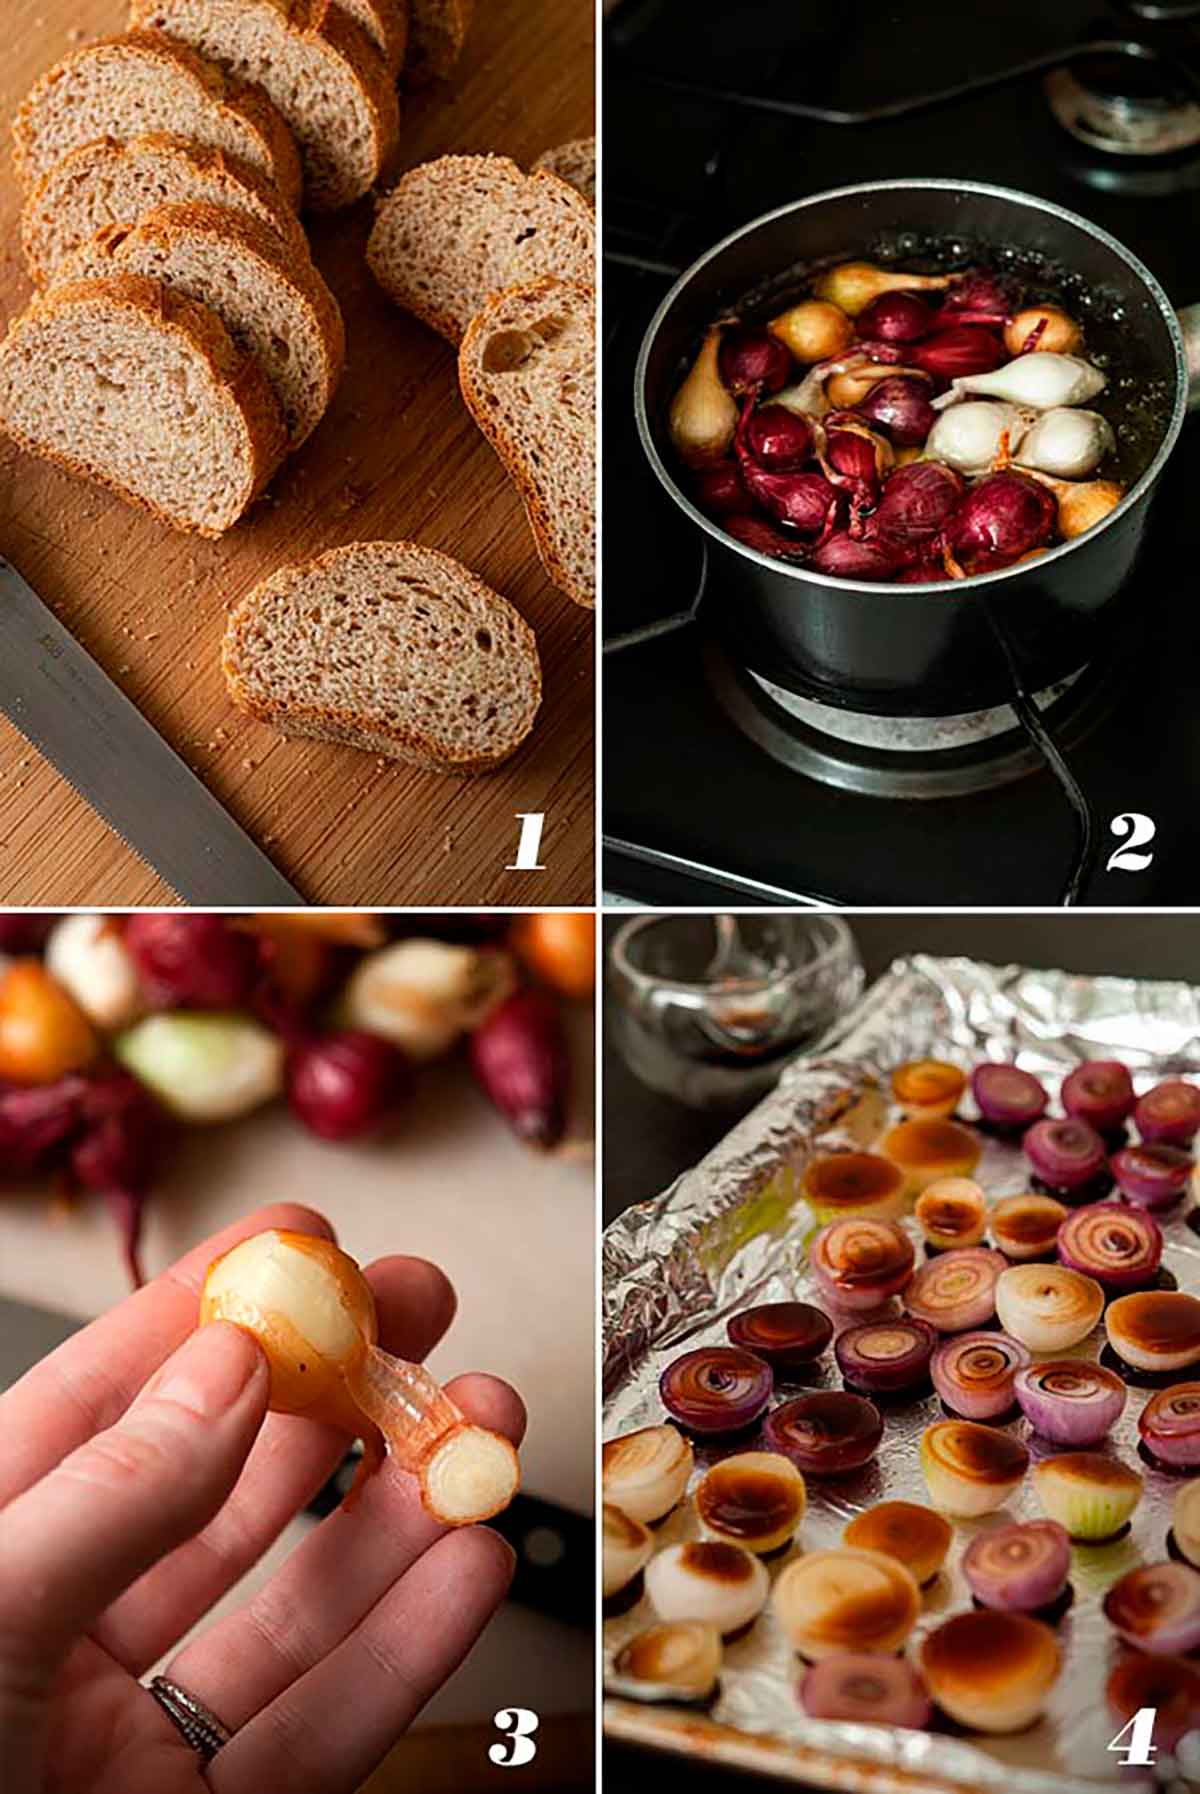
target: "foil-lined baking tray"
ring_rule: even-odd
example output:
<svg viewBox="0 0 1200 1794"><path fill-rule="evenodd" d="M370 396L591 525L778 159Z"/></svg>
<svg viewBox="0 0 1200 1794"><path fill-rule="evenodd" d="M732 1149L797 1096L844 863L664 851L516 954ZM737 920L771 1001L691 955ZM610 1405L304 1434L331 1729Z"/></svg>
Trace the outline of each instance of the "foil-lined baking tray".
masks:
<svg viewBox="0 0 1200 1794"><path fill-rule="evenodd" d="M1181 984L1080 976L921 956L897 962L812 1054L786 1067L779 1084L711 1153L658 1197L629 1209L605 1231L603 1253L605 1438L666 1418L656 1390L660 1372L678 1352L724 1340L727 1317L756 1302L816 1297L807 1272L806 1245L816 1227L799 1190L800 1174L815 1149L870 1145L895 1117L887 1092L890 1069L908 1058L937 1055L968 1069L982 1059L1012 1060L1041 1077L1056 1100L1061 1078L1084 1058L1118 1057L1130 1067L1139 1093L1164 1076L1200 1072L1200 989ZM1065 1662L1042 1721L1022 1735L994 1737L809 1720L795 1696L800 1666L768 1609L726 1653L718 1699L707 1712L606 1698L603 1717L609 1735L816 1786L884 1794L958 1794L968 1790L1053 1794L1191 1786L1160 1751L1152 1771L1123 1767L1103 1694L1109 1669L1122 1649L1100 1611L1104 1593L1129 1567L1163 1557L1177 1480L1138 1459L1136 1422L1150 1392L1133 1387L1110 1446L1144 1473L1146 1489L1127 1536L1110 1545L1072 1549L1073 1606L1057 1628ZM848 1478L809 1480L809 1507L799 1539L806 1551L834 1545L850 1517L884 1498L928 1499L917 1456L921 1433L943 1410L933 1394L907 1406L886 1408L884 1438L875 1462ZM928 1593L914 1639L972 1601L958 1563L979 1523L959 1521L946 1568ZM1186 1203L1164 1223L1164 1263L1184 1288L1200 1295L1200 1242L1183 1217ZM987 1137L977 1177L993 1200L1029 1187L1020 1149ZM644 1598L631 1611L604 1624L605 1663L654 1616ZM684 1504L656 1534L662 1546L697 1533L692 1506ZM1039 1513L1029 1476L1000 1518L1030 1519ZM1052 1449L1021 1420L1012 1424L1037 1458ZM830 1353L808 1387L841 1385ZM697 1448L698 1471L724 1454L719 1444ZM1077 1352L1095 1357L1104 1341L1099 1329ZM767 1564L773 1580L788 1557Z"/></svg>

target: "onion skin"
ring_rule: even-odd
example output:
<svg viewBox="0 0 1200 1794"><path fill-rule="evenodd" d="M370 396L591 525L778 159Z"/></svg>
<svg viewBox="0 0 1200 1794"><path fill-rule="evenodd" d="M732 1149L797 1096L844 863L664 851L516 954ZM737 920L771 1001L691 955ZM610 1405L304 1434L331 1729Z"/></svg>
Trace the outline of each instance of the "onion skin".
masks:
<svg viewBox="0 0 1200 1794"><path fill-rule="evenodd" d="M887 1501L875 1505L856 1516L844 1529L843 1541L846 1545L878 1551L898 1559L923 1587L942 1569L953 1535L952 1525L932 1508L905 1501Z"/></svg>
<svg viewBox="0 0 1200 1794"><path fill-rule="evenodd" d="M828 575L849 579L878 582L886 582L892 579L900 565L897 553L886 544L874 538L857 538L845 531L830 534L814 552L809 563L813 570Z"/></svg>
<svg viewBox="0 0 1200 1794"><path fill-rule="evenodd" d="M960 501L964 490L962 479L953 469L935 461L918 461L896 469L885 480L879 505L869 521L869 530L873 539L891 548L909 553L918 548L931 548Z"/></svg>
<svg viewBox="0 0 1200 1794"><path fill-rule="evenodd" d="M955 1615L926 1636L920 1650L920 1667L933 1698L950 1717L971 1730L1006 1735L1024 1730L1038 1718L1061 1667L1061 1652L1049 1627L1027 1615L986 1610Z"/></svg>
<svg viewBox="0 0 1200 1794"><path fill-rule="evenodd" d="M864 261L840 263L820 274L813 283L813 290L818 298L829 301L852 318L856 318L878 294L890 291L917 291L942 290L952 284L952 276L922 276L888 268L882 268Z"/></svg>
<svg viewBox="0 0 1200 1794"><path fill-rule="evenodd" d="M988 1062L976 1067L971 1078L971 1091L982 1116L994 1127L1008 1131L1020 1131L1042 1118L1050 1098L1040 1080L1016 1065Z"/></svg>
<svg viewBox="0 0 1200 1794"><path fill-rule="evenodd" d="M1032 550L1048 543L1057 523L1057 508L1052 496L1026 476L1011 469L986 476L969 491L946 526L945 541L954 558L968 575L976 571L988 571L1008 564Z"/></svg>
<svg viewBox="0 0 1200 1794"><path fill-rule="evenodd" d="M893 1071L891 1079L892 1095L907 1117L919 1119L934 1119L952 1115L960 1100L966 1085L966 1075L956 1066L944 1061L926 1059L904 1062Z"/></svg>
<svg viewBox="0 0 1200 1794"><path fill-rule="evenodd" d="M873 1458L883 1431L883 1421L873 1403L861 1396L845 1392L821 1391L788 1401L770 1412L763 1425L763 1438L767 1448L790 1459L803 1473L814 1475L841 1475L860 1468Z"/></svg>
<svg viewBox="0 0 1200 1794"><path fill-rule="evenodd" d="M982 1327L996 1311L995 1293L1000 1276L1008 1267L1002 1255L987 1248L973 1247L944 1253L918 1270L905 1294L905 1305L909 1313L926 1322L942 1333L958 1333Z"/></svg>
<svg viewBox="0 0 1200 1794"><path fill-rule="evenodd" d="M1064 1222L1057 1235L1057 1251L1061 1263L1100 1282L1107 1291L1124 1291L1152 1284L1160 1266L1163 1247L1162 1232L1149 1214L1117 1202L1102 1202L1078 1208Z"/></svg>
<svg viewBox="0 0 1200 1794"><path fill-rule="evenodd" d="M903 344L917 342L930 335L935 326L935 314L932 308L914 293L891 291L877 296L859 314L858 331L864 341L874 340Z"/></svg>
<svg viewBox="0 0 1200 1794"><path fill-rule="evenodd" d="M1034 1489L1047 1516L1060 1522L1074 1540L1093 1543L1107 1542L1119 1534L1140 1501L1144 1481L1136 1471L1103 1453L1082 1451L1057 1454L1038 1463L1033 1470Z"/></svg>
<svg viewBox="0 0 1200 1794"><path fill-rule="evenodd" d="M1105 1616L1119 1636L1136 1649L1152 1654L1185 1655L1200 1646L1200 1572L1183 1563L1169 1562L1139 1566L1126 1573L1108 1592L1103 1603Z"/></svg>
<svg viewBox="0 0 1200 1794"><path fill-rule="evenodd" d="M770 1367L752 1353L733 1347L702 1347L681 1355L668 1365L660 1377L660 1396L669 1413L681 1425L694 1434L720 1434L748 1427L763 1414L772 1394L773 1379Z"/></svg>
<svg viewBox="0 0 1200 1794"><path fill-rule="evenodd" d="M1127 1145L1112 1155L1110 1166L1118 1187L1128 1203L1153 1212L1173 1206L1186 1191L1192 1171L1192 1160L1184 1148L1167 1143Z"/></svg>
<svg viewBox="0 0 1200 1794"><path fill-rule="evenodd" d="M1200 1465L1200 1382L1183 1382L1154 1394L1143 1410L1138 1422L1139 1435L1147 1450L1158 1460L1173 1467L1195 1468Z"/></svg>
<svg viewBox="0 0 1200 1794"><path fill-rule="evenodd" d="M1125 1657L1117 1663L1108 1678L1106 1696L1112 1723L1118 1727L1125 1726L1144 1706L1155 1710L1154 1737L1158 1751L1172 1752L1188 1732L1200 1729L1200 1669L1182 1657L1153 1656L1137 1653Z"/></svg>
<svg viewBox="0 0 1200 1794"><path fill-rule="evenodd" d="M1015 1377L1015 1398L1035 1431L1053 1442L1076 1448L1100 1444L1125 1409L1126 1389L1119 1377L1103 1366L1082 1359L1058 1359L1026 1365Z"/></svg>
<svg viewBox="0 0 1200 1794"><path fill-rule="evenodd" d="M1002 1506L1020 1485L1029 1463L1029 1454L1025 1446L1013 1436L997 1429L963 1420L935 1422L922 1435L920 1453L922 1468L933 1505L956 1518L977 1518Z"/></svg>
<svg viewBox="0 0 1200 1794"><path fill-rule="evenodd" d="M933 1328L918 1319L868 1322L844 1330L835 1340L835 1356L845 1382L869 1393L893 1393L914 1387L926 1379L937 1336Z"/></svg>
<svg viewBox="0 0 1200 1794"><path fill-rule="evenodd" d="M1032 1613L1052 1605L1066 1586L1070 1565L1070 1543L1065 1529L1055 1520L1044 1520L1011 1524L976 1536L968 1547L962 1559L963 1572L977 1601L986 1608Z"/></svg>
<svg viewBox="0 0 1200 1794"><path fill-rule="evenodd" d="M998 1279L995 1292L996 1312L1005 1330L1035 1353L1068 1351L1087 1336L1100 1319L1104 1309L1104 1292L1097 1281L1060 1265L1019 1265L1008 1267Z"/></svg>
<svg viewBox="0 0 1200 1794"><path fill-rule="evenodd" d="M826 1349L833 1337L833 1322L817 1308L802 1302L781 1302L759 1305L731 1318L726 1329L729 1342L754 1353L768 1363L777 1374L809 1367Z"/></svg>
<svg viewBox="0 0 1200 1794"><path fill-rule="evenodd" d="M723 518L722 523L726 534L744 546L768 556L790 562L806 561L809 552L807 544L797 538L786 534L765 519L757 516L736 514Z"/></svg>
<svg viewBox="0 0 1200 1794"><path fill-rule="evenodd" d="M1182 1080L1163 1080L1138 1101L1133 1112L1133 1118L1143 1142L1188 1146L1200 1130L1200 1090Z"/></svg>
<svg viewBox="0 0 1200 1794"><path fill-rule="evenodd" d="M744 484L737 462L730 458L714 463L711 467L697 471L692 485L696 504L707 516L717 519L752 514L753 501Z"/></svg>
<svg viewBox="0 0 1200 1794"><path fill-rule="evenodd" d="M809 1666L801 1680L798 1692L801 1706L810 1717L829 1720L846 1720L918 1729L927 1725L932 1713L931 1703L918 1675L905 1660L884 1658L877 1653L845 1653Z"/></svg>
<svg viewBox="0 0 1200 1794"><path fill-rule="evenodd" d="M1036 1174L1056 1192L1070 1194L1086 1188L1105 1171L1106 1159L1103 1139L1088 1123L1072 1118L1066 1120L1043 1119L1027 1130L1022 1142L1026 1157Z"/></svg>
<svg viewBox="0 0 1200 1794"><path fill-rule="evenodd" d="M812 1240L809 1250L809 1267L826 1301L848 1312L871 1312L906 1287L913 1275L914 1251L910 1238L896 1222L868 1217L850 1217L827 1223Z"/></svg>
<svg viewBox="0 0 1200 1794"><path fill-rule="evenodd" d="M1079 325L1062 309L1053 305L1025 307L1009 319L1004 331L1004 345L1011 357L1034 352L1049 352L1074 355L1082 345L1083 335Z"/></svg>
<svg viewBox="0 0 1200 1794"><path fill-rule="evenodd" d="M1029 1364L1029 1353L1019 1342L1000 1332L988 1330L953 1335L942 1341L935 1353L929 1370L935 1388L945 1405L962 1418L974 1421L994 1420L1007 1413L1014 1405L1014 1379L1018 1371Z"/></svg>
<svg viewBox="0 0 1200 1794"><path fill-rule="evenodd" d="M994 1206L990 1213L992 1237L996 1245L1010 1261L1025 1262L1045 1257L1056 1249L1057 1233L1070 1211L1054 1198L1037 1194L1025 1194L1006 1199Z"/></svg>
<svg viewBox="0 0 1200 1794"><path fill-rule="evenodd" d="M736 439L739 456L778 472L794 471L813 458L817 445L811 421L782 405L769 403L743 413Z"/></svg>

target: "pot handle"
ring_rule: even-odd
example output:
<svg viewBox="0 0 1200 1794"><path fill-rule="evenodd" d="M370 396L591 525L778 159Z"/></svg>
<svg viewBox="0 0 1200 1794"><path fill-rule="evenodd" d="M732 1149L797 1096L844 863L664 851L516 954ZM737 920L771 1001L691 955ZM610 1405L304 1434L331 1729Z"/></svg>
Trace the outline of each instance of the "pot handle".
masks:
<svg viewBox="0 0 1200 1794"><path fill-rule="evenodd" d="M1183 339L1188 373L1187 407L1189 411L1200 409L1200 304L1193 304L1180 310L1177 315Z"/></svg>

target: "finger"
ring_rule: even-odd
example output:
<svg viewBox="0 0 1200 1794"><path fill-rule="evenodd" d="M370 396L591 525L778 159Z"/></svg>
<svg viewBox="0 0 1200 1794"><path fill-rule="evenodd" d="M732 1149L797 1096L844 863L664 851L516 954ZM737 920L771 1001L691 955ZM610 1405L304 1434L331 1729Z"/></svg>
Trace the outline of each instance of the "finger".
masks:
<svg viewBox="0 0 1200 1794"><path fill-rule="evenodd" d="M115 1602L96 1627L94 1637L134 1675L140 1675L167 1650L254 1564L289 1522L317 1493L344 1455L348 1441L341 1431L296 1416L270 1414L231 1496L204 1531L175 1550ZM419 1259L396 1257L382 1259L365 1271L376 1297L381 1344L400 1357L420 1361L432 1350L452 1322L456 1301L452 1285L439 1267Z"/></svg>
<svg viewBox="0 0 1200 1794"><path fill-rule="evenodd" d="M218 1754L207 1772L217 1794L255 1794L269 1786L274 1794L352 1794L468 1652L508 1591L516 1560L501 1536L482 1527L468 1527L439 1539L378 1602L349 1637L240 1732Z"/></svg>
<svg viewBox="0 0 1200 1794"><path fill-rule="evenodd" d="M33 1488L14 1499L0 1516L0 1639L19 1642L25 1661L57 1665L71 1644L138 1575L209 1521L235 1484L265 1413L269 1378L263 1353L244 1330L222 1323L203 1328L187 1341L115 1426L87 1441Z"/></svg>
<svg viewBox="0 0 1200 1794"><path fill-rule="evenodd" d="M0 1508L36 1482L88 1438L117 1422L145 1383L196 1326L198 1296L210 1263L240 1240L273 1226L330 1238L334 1232L323 1216L299 1204L277 1204L258 1210L198 1245L153 1281L66 1341L0 1398L0 1436L5 1442L0 1468Z"/></svg>
<svg viewBox="0 0 1200 1794"><path fill-rule="evenodd" d="M222 1619L182 1648L167 1672L211 1707L231 1729L238 1729L345 1640L390 1588L445 1532L422 1506L415 1479L388 1460L367 1482L353 1508L338 1510L320 1524L246 1606ZM495 1378L470 1374L447 1385L449 1395L470 1419L504 1433L518 1446L525 1429L525 1410L516 1392Z"/></svg>

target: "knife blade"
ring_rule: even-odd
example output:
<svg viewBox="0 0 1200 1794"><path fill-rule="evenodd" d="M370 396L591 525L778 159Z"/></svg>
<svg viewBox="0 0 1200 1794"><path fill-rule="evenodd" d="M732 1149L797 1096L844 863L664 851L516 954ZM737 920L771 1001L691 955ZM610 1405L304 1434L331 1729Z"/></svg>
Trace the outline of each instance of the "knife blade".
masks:
<svg viewBox="0 0 1200 1794"><path fill-rule="evenodd" d="M0 708L18 730L84 798L94 811L190 906L241 907L304 906L306 902L48 608L14 566L0 556Z"/></svg>

